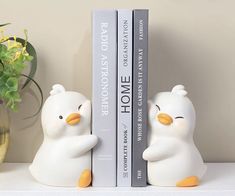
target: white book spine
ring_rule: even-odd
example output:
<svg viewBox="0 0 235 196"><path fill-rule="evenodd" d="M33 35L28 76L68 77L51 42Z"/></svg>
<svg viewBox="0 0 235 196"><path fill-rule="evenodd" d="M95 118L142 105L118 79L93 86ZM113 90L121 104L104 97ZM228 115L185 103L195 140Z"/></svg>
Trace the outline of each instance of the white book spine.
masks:
<svg viewBox="0 0 235 196"><path fill-rule="evenodd" d="M117 134L118 138L117 143L117 154L118 152L117 161L117 186L131 186L131 178L132 140L132 10L118 10L118 77L117 92L118 96L117 107Z"/></svg>
<svg viewBox="0 0 235 196"><path fill-rule="evenodd" d="M93 12L93 49L92 76L93 80L92 93L92 133L98 137L99 141L93 152L92 166L93 172L93 180L92 185L96 187L111 187L116 186L116 122L117 94L116 96L117 88L117 10L97 10Z"/></svg>

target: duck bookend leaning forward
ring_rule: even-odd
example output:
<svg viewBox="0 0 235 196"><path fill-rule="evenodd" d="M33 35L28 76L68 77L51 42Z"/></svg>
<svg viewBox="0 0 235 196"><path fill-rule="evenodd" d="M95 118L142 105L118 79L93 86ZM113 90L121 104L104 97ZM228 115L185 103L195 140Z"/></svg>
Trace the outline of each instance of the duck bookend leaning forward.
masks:
<svg viewBox="0 0 235 196"><path fill-rule="evenodd" d="M194 107L192 103L186 95L187 93L182 85L178 85L173 88L171 92L162 92L157 94L149 103L149 138L148 142L149 146L143 153L143 158L148 161L148 183L157 186L169 186L190 187L199 185L200 180L206 171L206 167L200 154L193 141L193 134L195 126L195 121L196 119Z"/></svg>
<svg viewBox="0 0 235 196"><path fill-rule="evenodd" d="M49 97L44 104L41 117L44 136L44 140L35 157L29 169L34 178L41 183L53 186L73 186L86 187L90 185L92 179L91 168L91 150L97 143L97 137L91 134L91 128L90 124L91 118L91 103L86 97L79 93L71 91L66 91L62 85L56 84L58 85L54 85Z"/></svg>

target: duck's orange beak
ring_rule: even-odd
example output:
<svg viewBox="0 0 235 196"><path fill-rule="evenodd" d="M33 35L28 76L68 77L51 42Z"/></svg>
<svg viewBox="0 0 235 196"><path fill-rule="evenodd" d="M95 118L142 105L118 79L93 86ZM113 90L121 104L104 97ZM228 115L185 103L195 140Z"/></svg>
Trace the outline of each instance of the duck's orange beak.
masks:
<svg viewBox="0 0 235 196"><path fill-rule="evenodd" d="M166 125L170 125L173 121L172 117L169 115L165 113L159 113L161 114L157 115L157 119L161 124Z"/></svg>
<svg viewBox="0 0 235 196"><path fill-rule="evenodd" d="M73 113L69 115L66 119L67 124L71 125L75 125L80 122L81 115L78 113Z"/></svg>

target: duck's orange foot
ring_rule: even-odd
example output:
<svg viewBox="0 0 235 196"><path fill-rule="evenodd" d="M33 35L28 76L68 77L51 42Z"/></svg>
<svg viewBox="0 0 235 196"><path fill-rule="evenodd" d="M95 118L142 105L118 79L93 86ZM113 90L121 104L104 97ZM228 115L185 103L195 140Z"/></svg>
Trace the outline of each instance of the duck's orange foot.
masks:
<svg viewBox="0 0 235 196"><path fill-rule="evenodd" d="M179 181L176 185L176 186L181 187L189 187L198 186L199 184L199 180L197 176L191 176L184 179L185 180Z"/></svg>
<svg viewBox="0 0 235 196"><path fill-rule="evenodd" d="M80 177L78 182L78 186L83 188L88 187L91 183L92 178L91 171L92 170L86 169L82 172L82 173Z"/></svg>

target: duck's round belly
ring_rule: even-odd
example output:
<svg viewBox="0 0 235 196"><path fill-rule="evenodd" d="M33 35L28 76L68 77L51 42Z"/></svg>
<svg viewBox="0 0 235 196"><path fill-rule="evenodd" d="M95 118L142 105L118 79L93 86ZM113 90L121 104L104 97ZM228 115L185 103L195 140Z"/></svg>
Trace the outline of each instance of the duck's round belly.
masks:
<svg viewBox="0 0 235 196"><path fill-rule="evenodd" d="M197 168L195 168L195 164L197 164L187 155L183 153L178 153L180 154L174 155L171 157L160 161L152 162L148 162L148 180L150 184L162 186L176 186L176 183L190 176L198 175L197 174Z"/></svg>
<svg viewBox="0 0 235 196"><path fill-rule="evenodd" d="M76 158L60 157L55 157L52 155L47 155L47 160L38 158L35 164L33 163L30 168L31 172L36 179L41 183L53 186L76 186L83 171L87 169L91 171L91 154L92 153L88 152L87 153L81 156Z"/></svg>

